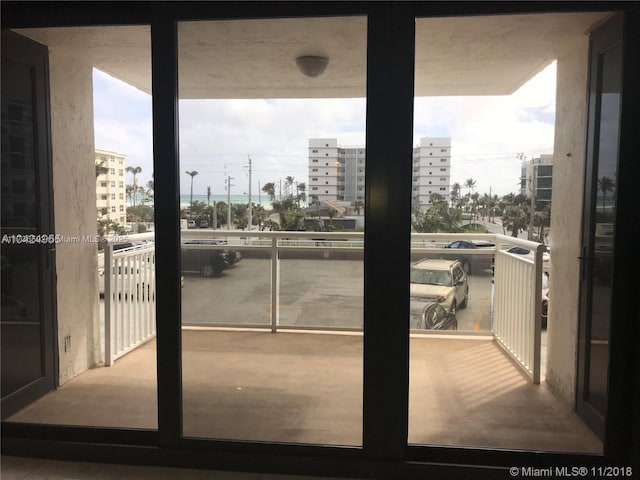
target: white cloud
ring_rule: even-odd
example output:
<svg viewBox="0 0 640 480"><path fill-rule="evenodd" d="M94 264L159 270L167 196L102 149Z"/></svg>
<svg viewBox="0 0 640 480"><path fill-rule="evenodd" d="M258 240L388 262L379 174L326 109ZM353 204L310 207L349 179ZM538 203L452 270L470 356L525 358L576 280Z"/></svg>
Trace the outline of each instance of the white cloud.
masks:
<svg viewBox="0 0 640 480"><path fill-rule="evenodd" d="M517 153L524 153L527 158L553 152L554 126L548 121L554 117L555 107L555 62L510 96L458 97L441 97L417 98L415 104L415 115L414 140L416 144L422 136L452 136L452 182L462 183L467 177L477 179L477 191L488 193L490 186L493 192L501 195L518 190L521 163L517 158Z"/></svg>
<svg viewBox="0 0 640 480"><path fill-rule="evenodd" d="M153 168L152 141L152 115L151 96L94 68L94 120L95 142L96 148L105 150L114 151L126 155L126 166L141 166L143 170L139 184L143 184L150 179Z"/></svg>
<svg viewBox="0 0 640 480"><path fill-rule="evenodd" d="M182 101L180 105L180 129L181 163L185 168L198 170L204 176L200 180L201 185L211 185L215 193L223 193L223 181L225 172L235 177L236 193L247 192L247 168L249 154L253 162L253 193L257 192L258 181L263 184L291 175L301 182L307 182L308 166L308 137L338 137L341 143L364 144L365 116L365 99L292 99L288 100L194 100ZM182 188L188 184L183 179Z"/></svg>
<svg viewBox="0 0 640 480"><path fill-rule="evenodd" d="M180 102L180 141L181 171L194 170L200 172L194 182L194 193L204 194L207 186L211 186L214 194L223 194L225 173L235 178L233 193L246 193L248 186L248 154L253 160L253 193L257 193L259 185L291 175L299 181L307 182L307 146L309 137L336 137L341 145L364 145L366 104L364 99L304 99L270 100L253 99L249 100L184 100ZM478 97L443 97L417 98L415 102L415 144L423 136L452 136L452 182L461 182L470 177L477 179L477 191L488 192L491 185L493 192L501 195L517 190L521 164L516 156L520 151L528 157L551 152L553 145L553 120L555 109L555 62L510 96ZM96 72L95 126L97 147L126 153L128 165L142 166L141 181L151 179L152 165L151 116L151 97L100 72ZM190 178L185 174L181 180L182 192L188 192Z"/></svg>

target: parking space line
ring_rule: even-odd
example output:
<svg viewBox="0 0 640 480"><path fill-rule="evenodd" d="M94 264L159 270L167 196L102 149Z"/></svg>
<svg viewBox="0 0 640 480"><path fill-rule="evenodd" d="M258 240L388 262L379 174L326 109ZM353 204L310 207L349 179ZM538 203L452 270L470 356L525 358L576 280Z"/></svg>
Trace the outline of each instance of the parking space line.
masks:
<svg viewBox="0 0 640 480"><path fill-rule="evenodd" d="M478 331L480 328L480 324L484 315L485 310L488 303L488 297L484 297L486 298L484 299L475 323L474 327L474 331Z"/></svg>

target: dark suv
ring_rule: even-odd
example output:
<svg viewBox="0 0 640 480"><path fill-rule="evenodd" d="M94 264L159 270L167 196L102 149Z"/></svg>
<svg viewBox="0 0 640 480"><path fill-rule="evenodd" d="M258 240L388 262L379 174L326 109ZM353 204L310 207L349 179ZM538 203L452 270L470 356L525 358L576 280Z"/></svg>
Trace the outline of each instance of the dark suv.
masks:
<svg viewBox="0 0 640 480"><path fill-rule="evenodd" d="M197 273L205 277L211 277L214 275L218 275L230 266L227 252L225 251L226 241L216 240L189 240L182 243L181 254L182 273Z"/></svg>
<svg viewBox="0 0 640 480"><path fill-rule="evenodd" d="M454 259L459 261L465 273L470 274L479 270L492 269L494 261L494 253L480 254L467 254L461 253L454 253L441 255L441 258ZM477 240L457 240L444 246L447 249L478 249L495 250L495 244L489 241Z"/></svg>

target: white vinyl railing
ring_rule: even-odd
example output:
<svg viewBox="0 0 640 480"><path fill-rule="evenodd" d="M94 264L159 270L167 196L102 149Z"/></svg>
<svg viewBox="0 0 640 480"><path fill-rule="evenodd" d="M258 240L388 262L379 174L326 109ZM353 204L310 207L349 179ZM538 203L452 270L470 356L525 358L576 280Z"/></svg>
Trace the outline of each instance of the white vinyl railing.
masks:
<svg viewBox="0 0 640 480"><path fill-rule="evenodd" d="M544 245L498 234L412 234L410 251L414 254L441 254L471 257L478 255L495 255L492 332L495 339L536 383L540 382L542 273ZM154 243L114 252L112 245L107 245L104 256L105 302L105 364L110 365L119 357L155 337L155 264ZM270 328L274 332L282 328L279 319L280 252L291 251L358 252L364 249L364 237L362 232L263 232L187 230L182 232L183 239L209 239L213 237L227 241L220 248L234 247L239 249L269 251L271 260L271 289ZM458 239L493 241L496 248L442 250L442 245ZM533 257L511 254L505 251L509 246L521 246L534 252ZM136 239L153 239L153 234L135 235Z"/></svg>
<svg viewBox="0 0 640 480"><path fill-rule="evenodd" d="M506 252L501 247L505 240L498 237L495 260L493 304L493 331L494 337L509 355L510 354L532 379L533 384L540 384L542 314L541 310L543 263L543 254L546 248L543 244L507 237L510 245L521 246L534 252L533 258Z"/></svg>
<svg viewBox="0 0 640 480"><path fill-rule="evenodd" d="M113 252L113 245L107 244L104 250L104 271L105 339L105 365L110 366L118 358L155 337L156 333L155 310L156 285L155 278L155 245L151 243Z"/></svg>

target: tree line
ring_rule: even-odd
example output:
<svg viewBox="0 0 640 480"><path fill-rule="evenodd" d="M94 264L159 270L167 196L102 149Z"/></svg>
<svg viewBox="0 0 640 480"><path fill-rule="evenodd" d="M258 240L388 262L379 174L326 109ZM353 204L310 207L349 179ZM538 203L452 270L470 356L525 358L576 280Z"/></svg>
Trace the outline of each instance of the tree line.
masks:
<svg viewBox="0 0 640 480"><path fill-rule="evenodd" d="M469 178L463 184L455 183L451 187L450 203L437 193L431 194L430 199L430 206L426 211L417 206L413 215L412 225L415 231L423 233L450 233L487 230L476 222L480 219L493 222L496 218L500 218L505 231L516 237L522 232L528 230L530 221L533 214L533 224L536 230L534 238L541 242L544 238L544 230L550 226L550 205L541 212L532 211L530 197L520 194L510 193L501 197L485 193L481 195L474 191L477 183L473 178ZM461 193L464 189L468 190L465 194Z"/></svg>

